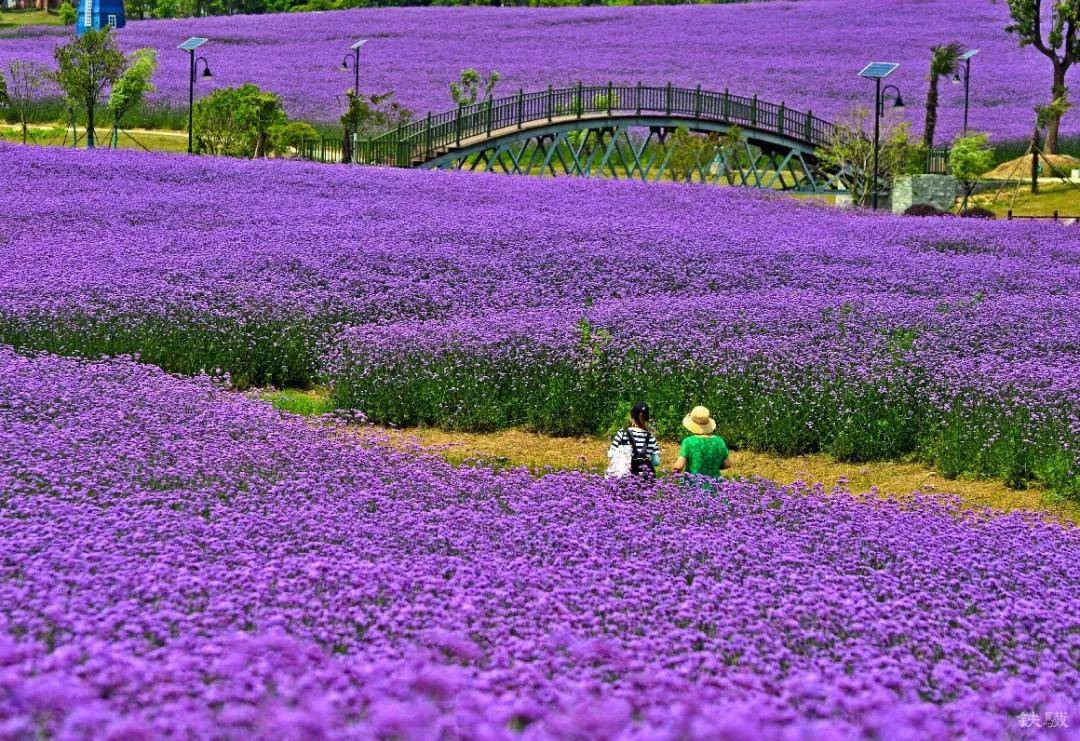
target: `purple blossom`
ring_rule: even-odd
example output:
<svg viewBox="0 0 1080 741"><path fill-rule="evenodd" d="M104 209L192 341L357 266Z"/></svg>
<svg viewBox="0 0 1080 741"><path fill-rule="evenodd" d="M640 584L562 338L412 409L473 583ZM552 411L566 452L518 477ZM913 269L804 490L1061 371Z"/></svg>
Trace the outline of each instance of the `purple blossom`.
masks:
<svg viewBox="0 0 1080 741"><path fill-rule="evenodd" d="M870 13L862 0L781 0L760 3L608 8L401 8L129 22L119 37L125 50L148 46L161 50L157 99L181 106L187 102L187 56L174 47L193 34L211 39L202 50L213 66L212 87L250 82L282 94L290 114L319 121L337 121L345 90L353 85L352 73L340 70L340 61L355 38L371 38L361 54L361 88L368 92L396 91L400 100L421 115L451 108L448 86L462 68L495 69L504 75L497 91L504 94L576 83L672 84L751 95L835 120L855 106L870 107L871 86L856 75L867 62L881 58L902 63L891 79L903 90L916 129L921 129L930 46L955 41L983 50L973 64L971 126L1001 139L1027 139L1033 124L1033 106L1048 101L1052 71L1047 60L1003 31L1009 20L1006 3L987 0L894 0L876 4ZM51 63L51 48L69 33L64 29L30 28L1 33L0 64L19 57ZM945 142L962 128L963 88L942 82L938 138ZM1063 135L1080 134L1080 117L1074 113L1063 119ZM1075 68L1066 82L1076 85Z"/></svg>
<svg viewBox="0 0 1080 741"><path fill-rule="evenodd" d="M407 454L306 422L214 385L209 378L182 379L127 359L86 361L0 350L0 732L9 737L413 738L874 738L1023 737L1019 713L1080 713L1075 607L1080 601L1079 530L1023 514L962 513L945 500L862 499L813 486L725 481L713 492L660 484L651 492L579 472L533 477L527 471L452 467L435 457Z"/></svg>
<svg viewBox="0 0 1080 741"><path fill-rule="evenodd" d="M1055 225L917 219L844 212L733 189L395 171L360 168L23 149L2 147L7 240L0 248L0 338L20 347L91 356L130 354L175 372L226 375L236 384L332 382L336 401L374 421L487 429L524 423L553 432L599 432L623 419L620 400L649 395L661 434L675 435L688 397L705 399L731 443L789 454L825 450L845 459L919 454L947 474L978 473L1020 484L1033 478L1074 495L1080 462L1080 387L1077 348L1080 231ZM325 565L312 563L307 578L320 581Z"/></svg>

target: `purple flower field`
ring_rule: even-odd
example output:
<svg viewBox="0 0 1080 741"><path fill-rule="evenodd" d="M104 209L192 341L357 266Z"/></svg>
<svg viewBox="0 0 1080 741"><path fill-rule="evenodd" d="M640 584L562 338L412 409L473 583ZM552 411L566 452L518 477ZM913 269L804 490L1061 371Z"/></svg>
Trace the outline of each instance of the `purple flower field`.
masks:
<svg viewBox="0 0 1080 741"><path fill-rule="evenodd" d="M0 340L19 347L90 356L133 354L169 370L188 374L227 372L237 385L331 383L338 405L357 408L376 421L485 430L521 424L555 433L603 433L636 397L651 400L661 435L674 435L688 402L705 399L733 444L790 454L824 451L850 461L918 455L948 474L991 474L1017 486L1033 479L1075 497L1080 466L1080 324L1080 232L1060 225L861 215L733 189L403 171L28 148L0 147L7 229L0 250Z"/></svg>
<svg viewBox="0 0 1080 741"><path fill-rule="evenodd" d="M352 86L352 74L338 68L350 42L359 37L371 38L362 53L362 89L369 92L396 91L401 101L421 115L451 106L447 86L462 68L496 69L504 75L497 92L507 93L575 82L673 84L752 95L834 119L845 115L854 104L870 107L871 86L856 74L867 62L882 58L903 64L890 80L902 88L915 127L921 129L930 46L955 41L982 50L972 71L972 129L989 131L996 139L1026 139L1033 123L1032 107L1049 98L1050 66L1045 58L1006 35L1007 4L990 0L892 0L874 3L872 13L864 0L781 0L763 3L667 7L526 9L476 7L391 9L133 22L120 34L124 48L151 46L161 50L160 100L187 105L187 56L174 47L193 34L212 39L203 49L216 75L210 85L234 85L249 81L282 94L292 115L320 121L336 121L345 89ZM37 27L0 34L0 62L27 57L51 63L51 49L67 33L61 29ZM962 87L942 81L939 136L943 142L960 130L962 112ZM1074 112L1063 119L1062 135L1080 134L1080 114ZM1073 87L1079 83L1075 67L1069 75ZM200 79L200 95L211 89Z"/></svg>
<svg viewBox="0 0 1080 741"><path fill-rule="evenodd" d="M83 362L51 356L25 357L0 347L0 734L5 738L499 738L823 739L1074 738L1079 703L1080 530L1022 516L964 512L940 502L863 500L798 485L726 482L711 492L668 485L646 490L580 473L533 478L525 472L459 468L342 438L197 379L180 379L125 360Z"/></svg>

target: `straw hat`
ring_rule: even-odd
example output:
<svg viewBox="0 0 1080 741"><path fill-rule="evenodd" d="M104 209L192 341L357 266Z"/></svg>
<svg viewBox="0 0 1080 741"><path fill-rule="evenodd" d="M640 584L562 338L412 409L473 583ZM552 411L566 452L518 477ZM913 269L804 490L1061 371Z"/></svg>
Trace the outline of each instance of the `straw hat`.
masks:
<svg viewBox="0 0 1080 741"><path fill-rule="evenodd" d="M709 409L703 406L696 406L688 415L683 418L682 424L688 430L696 434L710 434L716 430L716 422L711 418Z"/></svg>

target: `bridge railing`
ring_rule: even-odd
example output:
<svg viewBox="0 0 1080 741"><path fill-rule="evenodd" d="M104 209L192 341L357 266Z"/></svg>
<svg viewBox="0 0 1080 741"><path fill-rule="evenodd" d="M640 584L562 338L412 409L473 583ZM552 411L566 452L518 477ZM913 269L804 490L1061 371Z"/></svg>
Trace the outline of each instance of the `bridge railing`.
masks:
<svg viewBox="0 0 1080 741"><path fill-rule="evenodd" d="M950 150L948 147L935 147L926 150L923 171L927 174L948 174L948 161Z"/></svg>
<svg viewBox="0 0 1080 741"><path fill-rule="evenodd" d="M672 86L613 85L587 86L580 83L575 86L516 94L474 103L436 114L430 114L370 140L358 142L354 159L359 163L408 167L427 160L475 138L506 134L508 129L521 128L538 121L554 121L600 115L663 115L702 121L714 121L772 133L816 147L827 143L834 129L833 125L806 112L790 110L786 105L720 92Z"/></svg>

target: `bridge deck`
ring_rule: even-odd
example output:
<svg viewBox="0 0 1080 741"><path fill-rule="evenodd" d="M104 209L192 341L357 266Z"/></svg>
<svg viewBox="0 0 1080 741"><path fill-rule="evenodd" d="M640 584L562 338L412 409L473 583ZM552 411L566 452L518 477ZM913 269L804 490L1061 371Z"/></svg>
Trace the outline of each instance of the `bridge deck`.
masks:
<svg viewBox="0 0 1080 741"><path fill-rule="evenodd" d="M501 138L514 136L518 132L525 133L538 128L569 126L611 121L613 123L630 119L640 120L642 126L654 126L664 119L685 124L692 130L697 126L723 123L715 120L704 121L687 115L625 112L589 112L581 115L573 114L555 116L545 119L537 119L486 131L441 146L433 147L429 153L425 150L411 158L410 162L414 167L456 151L469 149ZM807 143L807 147L812 149L812 145Z"/></svg>

